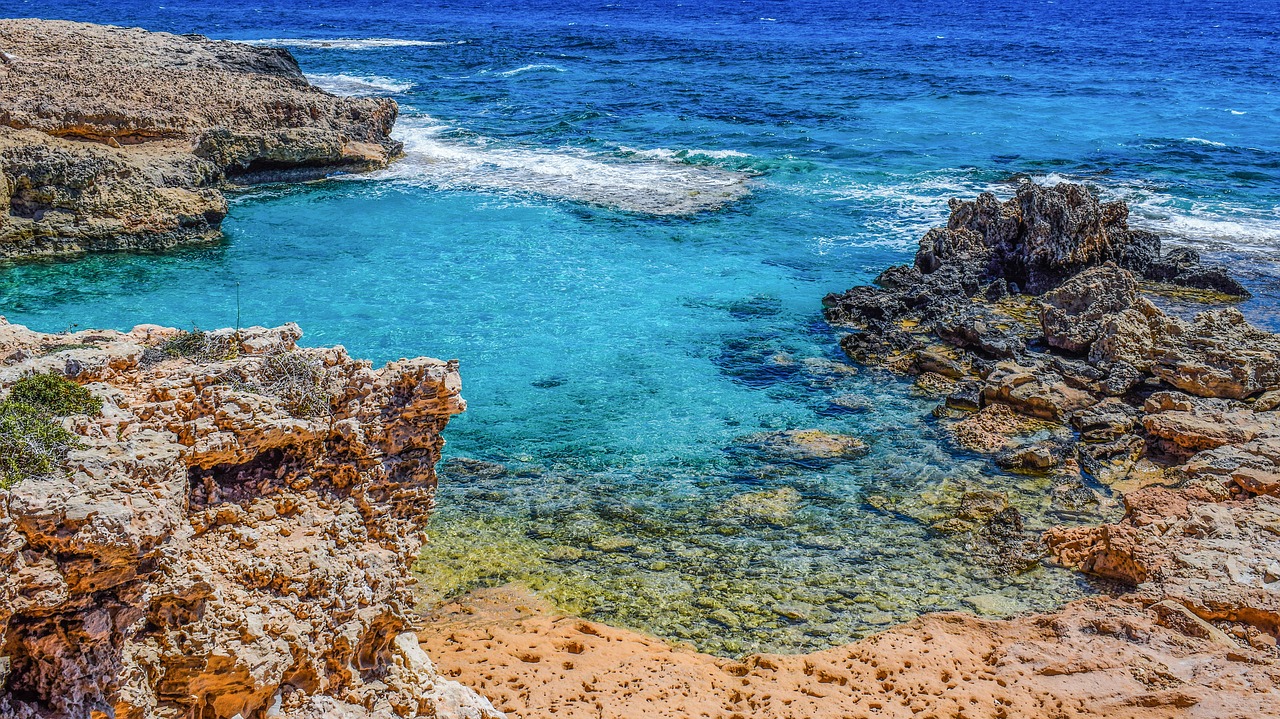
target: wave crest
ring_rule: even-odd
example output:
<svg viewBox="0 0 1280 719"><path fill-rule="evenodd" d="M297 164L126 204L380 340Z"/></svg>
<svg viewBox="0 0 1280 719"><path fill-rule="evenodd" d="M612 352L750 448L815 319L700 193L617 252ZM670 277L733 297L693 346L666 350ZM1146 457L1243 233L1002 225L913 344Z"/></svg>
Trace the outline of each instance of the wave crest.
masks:
<svg viewBox="0 0 1280 719"><path fill-rule="evenodd" d="M510 77L531 72L536 73L544 73L548 72L561 73L565 72L565 69L551 64L530 64L518 68L496 73L498 77Z"/></svg>
<svg viewBox="0 0 1280 719"><path fill-rule="evenodd" d="M405 144L405 158L383 171L368 176L441 189L466 189L546 197L653 215L688 215L718 209L749 194L748 174L711 167L621 159L565 147L553 149L503 146L483 138L469 140L445 136L451 129L427 117L406 119L393 134Z"/></svg>
<svg viewBox="0 0 1280 719"><path fill-rule="evenodd" d="M351 96L396 94L406 92L414 87L414 83L401 81L383 76L356 76L344 74L322 74L306 74L309 82L316 87L336 95Z"/></svg>
<svg viewBox="0 0 1280 719"><path fill-rule="evenodd" d="M434 41L394 38L264 38L266 39L237 40L243 44L273 47L287 47L313 49L361 50L371 49L399 47L436 47L466 44L466 41Z"/></svg>

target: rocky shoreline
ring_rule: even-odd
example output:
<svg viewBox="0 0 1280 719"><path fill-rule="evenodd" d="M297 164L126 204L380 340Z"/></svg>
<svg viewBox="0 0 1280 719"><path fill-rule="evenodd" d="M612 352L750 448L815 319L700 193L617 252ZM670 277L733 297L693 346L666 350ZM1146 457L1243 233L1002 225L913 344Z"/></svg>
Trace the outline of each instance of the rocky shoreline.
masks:
<svg viewBox="0 0 1280 719"><path fill-rule="evenodd" d="M1280 342L1227 306L1185 320L1160 308L1161 293L1177 292L1217 304L1248 293L1226 270L1127 224L1127 206L1101 202L1084 186L1023 184L1010 199L952 200L949 226L925 234L913 265L887 269L875 283L825 298L827 320L854 330L840 341L851 360L914 376L958 445L988 455L1004 470L1050 475L1061 507L1097 501L1101 485L1124 495L1124 519L1101 527L1061 527L1034 537L1000 497L965 496L960 514L929 524L931 531L973 533L1014 573L1045 558L1120 583L1125 592L1071 603L1057 612L994 621L956 613L929 614L854 644L806 655L721 659L550 611L516 588L480 592L416 617L410 572L433 501L443 428L463 407L456 363L420 358L376 369L340 348L299 349L297 326L190 332L158 327L45 335L0 320L0 567L0 712L13 717L392 717L605 716L832 717L855 716L1255 717L1280 714ZM384 166L400 149L388 136L397 112L392 101L337 98L310 87L287 51L80 23L0 20L0 200L0 259L119 249L157 249L214 238L227 209L221 189L250 182L296 180ZM799 440L833 455L857 455L863 447L835 436L781 433L753 438L762 449L792 451Z"/></svg>
<svg viewBox="0 0 1280 719"><path fill-rule="evenodd" d="M0 20L0 211L0 259L19 259L125 249L156 250L217 239L228 208L222 190L251 183L313 179L337 172L380 169L402 152L399 143L388 137L399 111L392 99L336 97L310 85L287 50L116 27L46 20Z"/></svg>

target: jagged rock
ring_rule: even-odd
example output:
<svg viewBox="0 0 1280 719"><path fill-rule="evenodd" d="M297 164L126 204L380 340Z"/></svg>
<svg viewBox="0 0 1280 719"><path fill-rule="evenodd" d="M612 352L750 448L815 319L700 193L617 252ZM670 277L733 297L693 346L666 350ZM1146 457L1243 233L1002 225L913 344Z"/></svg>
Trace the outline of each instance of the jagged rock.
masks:
<svg viewBox="0 0 1280 719"><path fill-rule="evenodd" d="M964 381L957 384L955 388L947 395L945 402L946 406L954 409L968 411L978 411L981 407L981 385L974 381Z"/></svg>
<svg viewBox="0 0 1280 719"><path fill-rule="evenodd" d="M1178 331L1153 335L1154 343L1151 371L1162 380L1189 393L1204 397L1222 397L1240 399L1271 389L1280 388L1280 336L1257 329L1249 323L1236 308L1227 308L1201 313L1191 323L1173 322Z"/></svg>
<svg viewBox="0 0 1280 719"><path fill-rule="evenodd" d="M111 716L145 719L182 716L228 719L237 716L392 718L421 717L498 717L487 701L436 673L410 632L413 602L408 565L417 556L433 496L443 426L463 408L456 363L414 358L375 369L337 349L299 349L297 326L213 332L210 341L236 358L218 361L160 353L164 359L144 364L145 349L178 333L142 325L130 333L99 331L53 336L0 322L0 354L24 357L0 369L0 387L30 372L70 373L105 402L101 416L72 416L63 422L85 445L69 453L64 472L23 481L0 495L0 641L7 668L0 697L0 714L14 718ZM267 356L298 370L294 383L252 384L268 375ZM291 387L310 387L318 404L294 403ZM47 351L65 343L74 349Z"/></svg>
<svg viewBox="0 0 1280 719"><path fill-rule="evenodd" d="M987 357L1005 359L1016 357L1021 354L1025 346L1025 329L1015 320L999 314L979 305L969 305L935 321L934 332L941 339L957 347L971 349Z"/></svg>
<svg viewBox="0 0 1280 719"><path fill-rule="evenodd" d="M1069 386L1061 376L1054 372L1039 368L1023 366L1012 362L998 364L994 371L987 377L982 390L984 402L1006 404L1018 413L1053 421L1064 421L1072 412L1093 405L1095 400L1089 393Z"/></svg>
<svg viewBox="0 0 1280 719"><path fill-rule="evenodd" d="M917 335L895 328L877 328L845 335L840 339L840 346L849 358L858 362L906 370L915 365L916 352L923 347L923 343Z"/></svg>
<svg viewBox="0 0 1280 719"><path fill-rule="evenodd" d="M1049 345L1074 353L1087 353L1102 331L1102 324L1108 317L1131 307L1137 299L1137 283L1130 273L1109 262L1101 266L1085 270L1041 297L1042 306L1040 318L1045 337Z"/></svg>
<svg viewBox="0 0 1280 719"><path fill-rule="evenodd" d="M1050 440L1046 440L1009 449L999 454L995 459L998 466L1007 469L1038 470L1046 470L1063 464L1073 452L1070 443Z"/></svg>
<svg viewBox="0 0 1280 719"><path fill-rule="evenodd" d="M945 264L958 264L966 268L972 276L979 277L986 273L992 256L991 250L985 243L982 235L970 229L935 228L928 231L920 241L915 260L915 267L920 273L927 274L934 273Z"/></svg>
<svg viewBox="0 0 1280 719"><path fill-rule="evenodd" d="M1083 269L1124 258L1128 265L1139 266L1158 250L1158 240L1153 242L1150 233L1132 233L1127 226L1128 207L1122 202L1101 203L1084 186L1066 183L1051 187L1023 182L1014 198L1001 204L988 192L971 202L953 200L948 228L953 231L968 230L979 234L993 258L987 272L988 277L999 276L1018 287L1019 291L1038 294L1051 289Z"/></svg>
<svg viewBox="0 0 1280 719"><path fill-rule="evenodd" d="M1148 604L1171 600L1186 607L1202 620L1224 620L1248 623L1272 634L1280 627L1280 594L1269 588L1265 568L1274 557L1275 535L1272 529L1280 520L1280 500L1265 496L1245 501L1220 503L1200 487L1178 490L1147 488L1125 495L1127 512L1121 523L1089 528L1056 528L1045 534L1045 541L1058 562L1135 585L1137 597Z"/></svg>
<svg viewBox="0 0 1280 719"><path fill-rule="evenodd" d="M1220 265L1203 266L1200 256L1195 250L1188 248L1177 248L1172 250L1162 258L1150 263L1141 273L1149 279L1192 288L1212 291L1231 296L1246 298L1252 296L1239 282L1230 277L1226 268Z"/></svg>
<svg viewBox="0 0 1280 719"><path fill-rule="evenodd" d="M1280 407L1280 389L1276 390L1269 390L1258 397L1253 406L1253 409L1258 412L1272 411Z"/></svg>
<svg viewBox="0 0 1280 719"><path fill-rule="evenodd" d="M917 353L915 357L915 370L920 373L931 372L952 379L960 379L966 375L966 369L961 362L940 352L931 350L924 350Z"/></svg>
<svg viewBox="0 0 1280 719"><path fill-rule="evenodd" d="M978 452L994 453L1014 445L1018 439L1035 433L1053 429L1055 427L1044 421L1017 414L1007 404L990 404L964 419L946 426L959 446Z"/></svg>
<svg viewBox="0 0 1280 719"><path fill-rule="evenodd" d="M1248 323L1238 309L1228 308L1200 313L1189 323L1166 314L1140 297L1131 307L1105 318L1099 336L1090 350L1090 361L1097 363L1124 362L1143 372L1148 372L1175 387L1198 396L1242 399L1280 386L1280 336L1260 330Z"/></svg>
<svg viewBox="0 0 1280 719"><path fill-rule="evenodd" d="M388 137L398 111L391 99L338 98L309 85L288 51L183 35L59 21L0 19L0 43L8 59L0 69L0 176L0 257L24 257L131 248L157 249L216 238L228 206L218 189L226 182L316 178L332 172L380 168L400 152L400 144Z"/></svg>
<svg viewBox="0 0 1280 719"><path fill-rule="evenodd" d="M1280 472L1268 471L1252 468L1242 467L1231 474L1231 479L1240 489L1249 494L1258 495L1280 495Z"/></svg>
<svg viewBox="0 0 1280 719"><path fill-rule="evenodd" d="M1158 440L1164 449L1174 453L1187 454L1232 445L1243 445L1254 442L1250 447L1266 456L1271 445L1280 453L1280 415L1273 413L1256 413L1242 403L1224 400L1192 397L1179 393L1162 392L1151 395L1146 404L1143 425L1148 435Z"/></svg>
<svg viewBox="0 0 1280 719"><path fill-rule="evenodd" d="M1071 424L1081 433L1081 438L1087 441L1109 441L1130 433L1138 423L1140 412L1126 403L1114 398L1108 398L1098 403L1074 412L1070 419Z"/></svg>

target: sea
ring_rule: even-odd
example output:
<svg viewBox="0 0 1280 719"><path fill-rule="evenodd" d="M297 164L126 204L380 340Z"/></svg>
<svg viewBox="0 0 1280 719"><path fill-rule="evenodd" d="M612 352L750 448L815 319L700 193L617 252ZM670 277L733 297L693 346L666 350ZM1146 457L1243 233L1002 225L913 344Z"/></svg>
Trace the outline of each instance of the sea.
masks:
<svg viewBox="0 0 1280 719"><path fill-rule="evenodd" d="M0 266L0 315L43 331L156 323L186 328L299 322L307 346L338 345L378 363L419 355L459 359L468 411L450 422L430 536L419 570L424 607L476 588L521 581L565 610L729 656L751 651L811 651L853 640L927 611L964 610L999 616L1047 608L1109 588L1045 564L1015 571L985 558L980 536L938 530L967 492L1002 492L1031 530L1117 517L1117 495L1096 480L1010 474L952 442L933 410L939 398L886 371L848 365L820 309L823 295L869 281L890 264L909 262L921 233L946 221L949 197L1010 196L1020 181L1081 182L1131 207L1130 223L1229 264L1255 296L1240 307L1258 325L1280 331L1280 3L1233 0L977 0L973 1L565 0L374 2L223 0L7 0L0 14L134 26L289 49L314 84L336 94L393 97L406 156L382 172L233 192L223 242L161 253L122 253ZM815 461L768 452L762 434L811 429L860 437L870 448L865 457Z"/></svg>

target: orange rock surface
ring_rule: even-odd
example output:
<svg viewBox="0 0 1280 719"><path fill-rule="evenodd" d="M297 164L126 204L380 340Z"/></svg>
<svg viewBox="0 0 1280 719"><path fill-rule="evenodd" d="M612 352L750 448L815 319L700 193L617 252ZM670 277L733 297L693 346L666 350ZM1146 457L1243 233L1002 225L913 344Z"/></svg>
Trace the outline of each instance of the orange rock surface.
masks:
<svg viewBox="0 0 1280 719"><path fill-rule="evenodd" d="M1131 718L1188 717L1255 719L1280 716L1280 667L1269 653L1246 648L1176 611L1106 599L1078 601L1055 613L1008 620L986 620L960 613L930 614L857 643L803 656L753 655L739 661L702 654L641 634L555 613L518 586L477 591L428 615L420 639L441 673L481 692L512 718L613 719L766 717L775 719L866 717L967 718L1086 717Z"/></svg>

